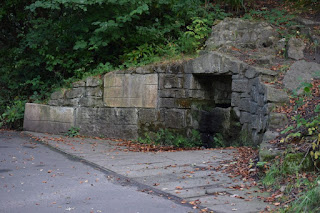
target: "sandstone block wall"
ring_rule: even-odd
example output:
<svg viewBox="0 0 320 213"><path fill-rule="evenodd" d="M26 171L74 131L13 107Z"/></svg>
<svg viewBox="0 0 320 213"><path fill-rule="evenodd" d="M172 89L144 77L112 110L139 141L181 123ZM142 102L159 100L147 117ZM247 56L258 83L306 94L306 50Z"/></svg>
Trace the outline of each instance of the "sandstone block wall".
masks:
<svg viewBox="0 0 320 213"><path fill-rule="evenodd" d="M32 104L26 104L25 124L23 128L27 130L47 132L65 132L72 126L80 127L81 134L130 139L135 139L146 132L159 130L159 128L170 128L188 135L192 129L197 129L205 134L223 131L229 125L227 121L231 115L231 110L235 113L243 131L247 131L256 144L260 143L264 134L268 128L269 123L270 109L276 104L288 101L285 93L265 83L276 75L273 71L251 66L237 59L218 52L211 51L193 60L164 65L142 67L134 69L109 73L103 76L90 77L85 80L74 83L71 89L63 89L52 94L48 106ZM68 116L64 117L64 112L71 116L66 122Z"/></svg>

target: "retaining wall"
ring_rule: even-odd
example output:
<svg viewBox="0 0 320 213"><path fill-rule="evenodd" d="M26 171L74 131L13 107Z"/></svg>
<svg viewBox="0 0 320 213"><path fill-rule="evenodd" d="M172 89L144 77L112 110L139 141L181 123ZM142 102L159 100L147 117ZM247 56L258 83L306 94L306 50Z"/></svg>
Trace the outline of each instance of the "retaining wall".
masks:
<svg viewBox="0 0 320 213"><path fill-rule="evenodd" d="M249 133L252 141L256 144L260 143L268 127L270 118L270 112L274 105L288 101L287 95L281 90L275 88L266 82L271 81L277 75L273 71L251 66L237 59L218 52L212 51L192 60L171 64L140 67L135 69L114 71L103 76L90 77L83 81L74 82L72 89L63 89L52 94L48 105L26 104L26 110L24 124L24 129L32 131L60 133L66 132L72 126L80 127L80 133L86 135L103 136L128 139L135 139L146 132L155 131L161 128L169 128L188 135L192 129L197 129L204 134L213 134L220 131L232 131L229 120L232 112L238 120L242 129Z"/></svg>

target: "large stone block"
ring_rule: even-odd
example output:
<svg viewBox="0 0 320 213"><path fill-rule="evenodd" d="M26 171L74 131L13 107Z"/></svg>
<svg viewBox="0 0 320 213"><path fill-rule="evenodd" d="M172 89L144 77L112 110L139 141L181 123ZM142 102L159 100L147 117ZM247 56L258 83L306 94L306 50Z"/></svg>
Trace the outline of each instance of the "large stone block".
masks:
<svg viewBox="0 0 320 213"><path fill-rule="evenodd" d="M263 110L262 111L264 115L267 115L275 109L275 104L273 103L268 103L263 106Z"/></svg>
<svg viewBox="0 0 320 213"><path fill-rule="evenodd" d="M255 114L256 113L258 108L258 104L256 102L250 101L250 106L249 104L250 109L250 113L253 114Z"/></svg>
<svg viewBox="0 0 320 213"><path fill-rule="evenodd" d="M288 57L296 60L300 60L300 59L304 58L304 50L306 46L306 45L303 40L299 39L295 37L291 37L288 42Z"/></svg>
<svg viewBox="0 0 320 213"><path fill-rule="evenodd" d="M83 97L81 98L75 98L67 99L63 99L62 106L68 106L72 107L70 106L78 107L79 105L80 100L83 98Z"/></svg>
<svg viewBox="0 0 320 213"><path fill-rule="evenodd" d="M286 92L283 90L275 88L271 85L267 85L267 83L265 86L266 90L265 101L269 102L278 103L287 103L289 100L289 98Z"/></svg>
<svg viewBox="0 0 320 213"><path fill-rule="evenodd" d="M251 79L257 76L257 72L253 67L249 67L246 71L245 73L245 77L249 79Z"/></svg>
<svg viewBox="0 0 320 213"><path fill-rule="evenodd" d="M85 87L86 82L84 81L79 81L72 83L72 87L75 88L81 87Z"/></svg>
<svg viewBox="0 0 320 213"><path fill-rule="evenodd" d="M101 86L102 84L102 79L101 81L100 77L96 76L91 76L87 78L86 81L86 86L89 87L94 87Z"/></svg>
<svg viewBox="0 0 320 213"><path fill-rule="evenodd" d="M86 89L86 96L89 96L102 97L102 89L99 87L89 87L87 88Z"/></svg>
<svg viewBox="0 0 320 213"><path fill-rule="evenodd" d="M245 111L249 112L250 110L250 98L241 98L240 101L239 108L241 111Z"/></svg>
<svg viewBox="0 0 320 213"><path fill-rule="evenodd" d="M50 99L51 97L51 100L63 99L66 91L65 89L61 89L61 90L56 91L52 93Z"/></svg>
<svg viewBox="0 0 320 213"><path fill-rule="evenodd" d="M165 113L164 118L165 116L165 127L170 128L184 128L186 125L185 110L169 109L171 110L167 110L163 113Z"/></svg>
<svg viewBox="0 0 320 213"><path fill-rule="evenodd" d="M85 88L81 87L79 88L74 88L70 89L65 92L65 97L68 99L76 98L80 98L84 96L85 96Z"/></svg>
<svg viewBox="0 0 320 213"><path fill-rule="evenodd" d="M174 98L161 98L160 101L160 108L174 108L176 107L176 103Z"/></svg>
<svg viewBox="0 0 320 213"><path fill-rule="evenodd" d="M273 129L281 128L285 127L288 123L288 119L286 115L287 114L279 113L270 113L269 122L269 127Z"/></svg>
<svg viewBox="0 0 320 213"><path fill-rule="evenodd" d="M24 124L24 129L28 131L43 132L59 134L67 132L75 123L75 112L74 108L70 107L60 107L44 105L39 104L27 103L25 107Z"/></svg>
<svg viewBox="0 0 320 213"><path fill-rule="evenodd" d="M238 67L233 67L234 64L231 64L231 61L228 56L225 55L217 52L211 52L209 53L201 56L197 58L192 61L192 72L195 73L202 73L223 74L232 74L233 72L237 72ZM226 63L228 63L229 64L225 64L225 59L226 61L227 59Z"/></svg>
<svg viewBox="0 0 320 213"><path fill-rule="evenodd" d="M104 104L101 97L97 97L93 96L91 97L86 97L82 98L79 100L79 104L80 106L89 107L103 107Z"/></svg>
<svg viewBox="0 0 320 213"><path fill-rule="evenodd" d="M235 92L248 92L248 83L249 83L248 79L233 79L232 82L232 91Z"/></svg>
<svg viewBox="0 0 320 213"><path fill-rule="evenodd" d="M207 50L215 49L221 46L232 46L239 47L252 48L265 47L272 46L276 39L278 34L270 25L265 22L254 22L238 18L226 18L218 24L213 27L212 34L206 42Z"/></svg>
<svg viewBox="0 0 320 213"><path fill-rule="evenodd" d="M157 111L154 109L140 109L138 113L138 117L139 123L151 123L156 121Z"/></svg>
<svg viewBox="0 0 320 213"><path fill-rule="evenodd" d="M243 111L241 111L240 118L240 123L242 124L246 123L250 123L251 121L251 114L247 112Z"/></svg>
<svg viewBox="0 0 320 213"><path fill-rule="evenodd" d="M137 125L138 117L138 109L132 108L115 108L114 111L115 124L118 125Z"/></svg>
<svg viewBox="0 0 320 213"><path fill-rule="evenodd" d="M173 98L175 97L175 93L174 90L168 89L163 89L159 91L159 97L162 98Z"/></svg>
<svg viewBox="0 0 320 213"><path fill-rule="evenodd" d="M167 74L161 74L160 77L160 88L163 89L180 88L184 87L183 86L183 78L175 75Z"/></svg>
<svg viewBox="0 0 320 213"><path fill-rule="evenodd" d="M129 74L113 72L105 75L104 80L104 96L103 98L106 106L113 107L131 107L154 108L157 106L158 94L158 74Z"/></svg>
<svg viewBox="0 0 320 213"><path fill-rule="evenodd" d="M236 74L241 73L243 67L246 66L243 62L235 58L229 57L227 57L224 62L224 70L229 71L230 71L234 74Z"/></svg>
<svg viewBox="0 0 320 213"><path fill-rule="evenodd" d="M313 78L319 77L320 65L316 63L312 62L308 62L304 60L300 60L292 64L292 65L285 75L283 81L285 88L291 91L293 91L297 90L300 85L301 87L301 83L310 83ZM303 88L299 88L301 89L297 91L298 93L299 94L303 92Z"/></svg>
<svg viewBox="0 0 320 213"><path fill-rule="evenodd" d="M167 66L166 73L174 74L177 75L175 74L180 74L184 72L184 67L182 63L173 63L175 64L171 64Z"/></svg>
<svg viewBox="0 0 320 213"><path fill-rule="evenodd" d="M240 104L240 98L241 94L236 92L233 92L231 95L231 106L239 106Z"/></svg>
<svg viewBox="0 0 320 213"><path fill-rule="evenodd" d="M174 91L176 99L177 98L186 98L187 97L186 90L180 89Z"/></svg>
<svg viewBox="0 0 320 213"><path fill-rule="evenodd" d="M151 66L140 67L136 68L135 72L138 74L149 74L154 73L155 69L155 66L154 68L151 64Z"/></svg>
<svg viewBox="0 0 320 213"><path fill-rule="evenodd" d="M131 110L127 109L120 109L116 110L112 108L80 108L77 114L77 126L80 127L80 134L91 136L105 136L109 138L133 139L137 139L138 135L137 117L137 113Z"/></svg>
<svg viewBox="0 0 320 213"><path fill-rule="evenodd" d="M82 107L78 109L78 112L76 116L76 121L79 126L86 124L87 125L95 124L97 129L98 127L107 128L106 126L108 123L108 128L116 128L112 126L115 125L137 125L138 121L138 109L131 108L96 108L86 107Z"/></svg>
<svg viewBox="0 0 320 213"><path fill-rule="evenodd" d="M186 74L184 77L184 88L187 89L195 90L196 89L201 89L201 85L199 81L200 80L197 80L196 76L195 76L192 74Z"/></svg>

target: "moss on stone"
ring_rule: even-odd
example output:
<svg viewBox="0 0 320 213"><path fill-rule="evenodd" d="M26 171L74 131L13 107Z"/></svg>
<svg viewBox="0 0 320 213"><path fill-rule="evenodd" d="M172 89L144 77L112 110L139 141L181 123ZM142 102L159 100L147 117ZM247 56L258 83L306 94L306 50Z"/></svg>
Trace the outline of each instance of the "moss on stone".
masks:
<svg viewBox="0 0 320 213"><path fill-rule="evenodd" d="M262 162L268 162L272 160L277 156L279 155L279 153L270 151L266 149L261 150L260 148L259 155L259 160Z"/></svg>
<svg viewBox="0 0 320 213"><path fill-rule="evenodd" d="M290 153L286 155L283 162L283 167L285 172L289 174L294 174L295 172L304 171L311 171L313 168L313 162L310 156L305 154L306 153Z"/></svg>

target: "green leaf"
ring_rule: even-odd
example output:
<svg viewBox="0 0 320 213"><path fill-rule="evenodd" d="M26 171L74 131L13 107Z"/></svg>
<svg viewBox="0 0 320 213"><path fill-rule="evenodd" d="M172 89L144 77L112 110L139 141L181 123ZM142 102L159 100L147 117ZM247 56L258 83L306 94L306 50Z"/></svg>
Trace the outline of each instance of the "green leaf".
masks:
<svg viewBox="0 0 320 213"><path fill-rule="evenodd" d="M73 48L75 50L81 49L85 49L87 46L87 42L83 40L79 41L77 41Z"/></svg>

